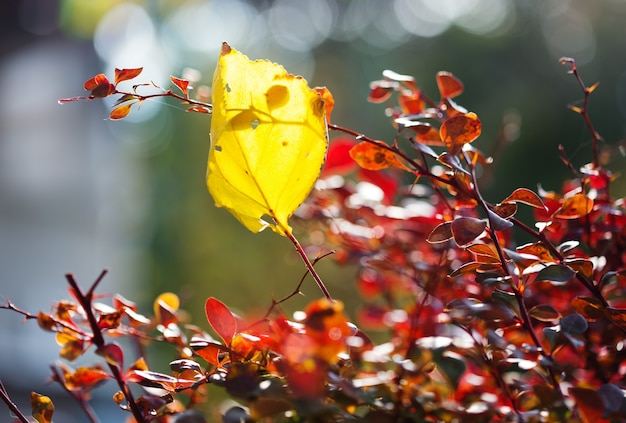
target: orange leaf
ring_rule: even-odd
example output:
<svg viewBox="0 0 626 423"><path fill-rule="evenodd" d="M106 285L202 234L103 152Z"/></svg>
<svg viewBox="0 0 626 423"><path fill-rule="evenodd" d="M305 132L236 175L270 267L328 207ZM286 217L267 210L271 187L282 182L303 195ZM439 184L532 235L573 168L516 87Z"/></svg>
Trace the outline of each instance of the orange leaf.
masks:
<svg viewBox="0 0 626 423"><path fill-rule="evenodd" d="M206 316L210 325L228 346L237 331L237 322L232 313L225 304L214 298L212 296L206 300L205 307Z"/></svg>
<svg viewBox="0 0 626 423"><path fill-rule="evenodd" d="M108 79L105 75L101 73L91 78L84 83L84 89L90 91L101 85L106 85L110 84Z"/></svg>
<svg viewBox="0 0 626 423"><path fill-rule="evenodd" d="M72 391L78 391L84 389L89 389L94 387L99 383L112 377L108 373L101 369L96 367L92 368L86 367L79 367L76 371L65 375L65 386Z"/></svg>
<svg viewBox="0 0 626 423"><path fill-rule="evenodd" d="M362 168L370 170L378 170L390 167L397 167L405 169L405 167L398 160L393 152L379 144L375 144L363 141L350 149L350 155Z"/></svg>
<svg viewBox="0 0 626 423"><path fill-rule="evenodd" d="M128 103L117 107L110 112L109 118L112 120L120 120L124 118L130 113L131 109L131 108L134 103Z"/></svg>
<svg viewBox="0 0 626 423"><path fill-rule="evenodd" d="M115 69L115 85L116 85L121 82L132 79L139 75L142 72L143 68L141 66L140 68L124 69Z"/></svg>
<svg viewBox="0 0 626 423"><path fill-rule="evenodd" d="M420 143L424 144L429 145L441 146L443 143L440 135L438 130L430 125L426 123L419 123L410 127L416 134L415 140Z"/></svg>
<svg viewBox="0 0 626 423"><path fill-rule="evenodd" d="M462 93L464 88L462 82L451 74L450 72L441 71L436 74L436 79L441 98L452 98L457 96Z"/></svg>
<svg viewBox="0 0 626 423"><path fill-rule="evenodd" d="M324 107L326 120L327 124L330 124L330 118L332 111L334 107L334 99L331 93L326 86L322 87L316 87L312 89L321 97L324 102Z"/></svg>
<svg viewBox="0 0 626 423"><path fill-rule="evenodd" d="M582 192L571 197L566 198L563 202L559 210L554 213L557 218L568 219L576 219L589 214L593 208L593 200L589 198Z"/></svg>
<svg viewBox="0 0 626 423"><path fill-rule="evenodd" d="M171 82L175 84L181 91L185 97L188 97L188 89L189 81L172 76L170 76L170 78Z"/></svg>
<svg viewBox="0 0 626 423"><path fill-rule="evenodd" d="M197 112L207 114L211 114L211 110L208 108L204 106L195 105L186 109L186 112Z"/></svg>
<svg viewBox="0 0 626 423"><path fill-rule="evenodd" d="M464 144L470 143L480 136L482 127L481 122L475 113L470 112L463 115L454 116L444 121L440 129L440 136L446 146L450 152L455 154L459 152Z"/></svg>

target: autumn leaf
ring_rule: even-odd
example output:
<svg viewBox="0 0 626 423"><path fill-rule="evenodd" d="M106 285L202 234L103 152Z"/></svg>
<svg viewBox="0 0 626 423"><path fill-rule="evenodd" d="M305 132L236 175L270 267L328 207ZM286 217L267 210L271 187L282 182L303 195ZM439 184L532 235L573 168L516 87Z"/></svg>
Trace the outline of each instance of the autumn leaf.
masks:
<svg viewBox="0 0 626 423"><path fill-rule="evenodd" d="M456 115L444 121L440 129L440 136L446 146L451 153L455 154L459 152L464 144L470 143L480 136L482 127L481 122L475 113L470 112L462 115Z"/></svg>
<svg viewBox="0 0 626 423"><path fill-rule="evenodd" d="M304 79L287 73L282 66L265 60L252 61L224 42L213 81L213 114L211 126L211 143L207 175L207 186L217 206L225 208L253 233L269 227L281 235L292 234L288 219L309 194L322 168L328 143L324 101L317 92L309 87Z"/></svg>
<svg viewBox="0 0 626 423"><path fill-rule="evenodd" d="M464 88L462 82L451 74L450 72L441 71L436 74L436 80L438 88L440 92L441 98L451 98L455 97L459 95L463 92Z"/></svg>
<svg viewBox="0 0 626 423"><path fill-rule="evenodd" d="M362 168L370 170L378 170L390 167L406 168L396 157L395 153L384 146L364 141L351 148L350 155Z"/></svg>
<svg viewBox="0 0 626 423"><path fill-rule="evenodd" d="M31 397L31 403L32 415L38 423L51 423L54 410L54 405L52 401L49 397L39 394L35 392L31 392L30 399Z"/></svg>
<svg viewBox="0 0 626 423"><path fill-rule="evenodd" d="M141 66L140 68L122 69L115 69L115 85L121 82L133 79L139 75L143 69Z"/></svg>

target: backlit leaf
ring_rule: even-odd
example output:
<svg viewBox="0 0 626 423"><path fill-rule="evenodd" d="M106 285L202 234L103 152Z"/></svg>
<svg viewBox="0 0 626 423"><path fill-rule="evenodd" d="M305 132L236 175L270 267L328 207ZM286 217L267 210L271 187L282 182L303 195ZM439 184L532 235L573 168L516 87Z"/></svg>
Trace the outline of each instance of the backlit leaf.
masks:
<svg viewBox="0 0 626 423"><path fill-rule="evenodd" d="M444 121L440 129L440 136L446 146L451 153L455 154L459 152L464 144L470 143L480 136L482 127L481 121L480 121L475 113L470 112L462 115L454 116Z"/></svg>
<svg viewBox="0 0 626 423"><path fill-rule="evenodd" d="M599 300L594 298L580 297L576 297L571 302L573 309L579 314L585 317L589 321L595 321L604 317L605 313L602 305Z"/></svg>
<svg viewBox="0 0 626 423"><path fill-rule="evenodd" d="M129 114L134 103L128 103L117 107L113 109L109 116L110 120L119 120L124 118Z"/></svg>
<svg viewBox="0 0 626 423"><path fill-rule="evenodd" d="M114 84L116 85L123 81L130 80L138 76L142 72L143 68L121 69L115 69L115 80Z"/></svg>
<svg viewBox="0 0 626 423"><path fill-rule="evenodd" d="M502 201L502 203L522 203L536 208L547 209L540 197L535 193L533 191L526 188L519 188L514 191L507 198Z"/></svg>
<svg viewBox="0 0 626 423"><path fill-rule="evenodd" d="M461 94L464 88L462 82L451 74L451 73L443 71L439 71L436 76L436 80L439 91L442 98L452 98L457 96Z"/></svg>
<svg viewBox="0 0 626 423"><path fill-rule="evenodd" d="M112 376L100 368L94 367L78 367L76 371L65 374L65 385L69 390L76 391L93 388L96 385L103 381L111 378Z"/></svg>
<svg viewBox="0 0 626 423"><path fill-rule="evenodd" d="M123 369L124 361L124 354L122 348L118 344L114 343L110 343L101 347L96 350L96 354L102 357L106 360L108 364L116 366L120 369Z"/></svg>
<svg viewBox="0 0 626 423"><path fill-rule="evenodd" d="M405 168L396 157L395 153L391 151L383 146L364 141L356 145L350 149L350 157L359 164L362 168L370 170L378 170L390 167L396 167Z"/></svg>
<svg viewBox="0 0 626 423"><path fill-rule="evenodd" d="M555 216L564 219L575 219L589 214L593 208L593 200L586 196L585 194L580 193L565 199L560 209L556 211Z"/></svg>
<svg viewBox="0 0 626 423"><path fill-rule="evenodd" d="M31 402L32 415L38 423L51 423L54 410L54 405L52 401L49 397L39 394L35 392L31 392L30 396Z"/></svg>
<svg viewBox="0 0 626 423"><path fill-rule="evenodd" d="M561 318L560 313L553 307L547 304L542 304L534 307L529 310L529 315L533 318L540 321L545 322L552 322L557 320Z"/></svg>
<svg viewBox="0 0 626 423"><path fill-rule="evenodd" d="M334 105L334 99L331 92L328 88L324 86L325 87L314 87L313 90L323 99L324 105L325 117L327 124L330 124L330 119Z"/></svg>
<svg viewBox="0 0 626 423"><path fill-rule="evenodd" d="M232 313L225 304L214 298L212 296L206 300L205 307L206 316L210 325L223 340L228 345L234 335L237 331L237 322Z"/></svg>
<svg viewBox="0 0 626 423"><path fill-rule="evenodd" d="M368 101L372 103L382 103L388 100L391 96L395 87L397 84L393 82L389 81L374 81L370 83L370 92L367 98Z"/></svg>
<svg viewBox="0 0 626 423"><path fill-rule="evenodd" d="M170 79L173 84L180 90L185 97L188 97L188 91L189 81L184 79L181 79L170 75Z"/></svg>
<svg viewBox="0 0 626 423"><path fill-rule="evenodd" d="M105 85L109 84L109 81L107 77L103 74L99 74L91 78L84 83L84 89L90 91L101 85Z"/></svg>
<svg viewBox="0 0 626 423"><path fill-rule="evenodd" d="M153 306L155 316L158 323L165 326L177 321L176 313L178 310L180 302L179 297L175 294L170 292L166 292L159 295L154 301Z"/></svg>
<svg viewBox="0 0 626 423"><path fill-rule="evenodd" d="M265 60L252 61L224 42L213 81L213 114L211 126L211 143L207 175L207 186L217 206L225 208L252 232L258 232L269 226L278 233L284 235L292 232L287 220L309 194L321 170L325 157L327 145L327 131L324 102L320 95L310 88L304 79L287 73L282 66ZM269 216L270 220L264 220L262 216Z"/></svg>

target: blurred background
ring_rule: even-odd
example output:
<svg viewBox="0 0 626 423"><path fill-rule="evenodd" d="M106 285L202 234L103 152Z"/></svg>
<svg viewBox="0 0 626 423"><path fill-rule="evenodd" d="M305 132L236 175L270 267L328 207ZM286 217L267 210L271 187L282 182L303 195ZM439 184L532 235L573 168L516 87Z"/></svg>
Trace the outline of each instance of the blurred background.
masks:
<svg viewBox="0 0 626 423"><path fill-rule="evenodd" d="M175 291L198 325L203 325L203 300L213 295L240 312L266 308L273 297L289 294L305 271L288 241L270 232L252 235L224 211L215 208L205 186L210 117L185 111L181 104L151 100L120 123L106 120L111 102L96 101L58 105L59 98L83 95L82 82L101 71L112 77L114 68L145 67L137 81L169 86L169 75L183 76L188 68L200 71L199 84L210 84L222 40L252 58L267 58L282 64L289 72L305 76L311 85L326 85L335 97L334 122L386 141L395 135L380 106L366 103L369 82L380 78L384 68L415 76L418 85L436 99L435 72L449 70L464 82L467 91L456 101L481 117L484 132L475 145L489 154L506 118L522 121L519 136L499 153L492 177L482 190L489 201L498 202L519 186L557 190L568 172L558 159L557 144L563 144L577 166L590 161L590 136L581 118L565 107L583 97L575 80L557 60L562 56L574 57L586 84L601 83L590 99L591 118L608 146L617 146L626 135L626 0L274 0L106 0L4 0L0 10L0 296L29 311L49 310L54 301L68 297L64 274L71 273L87 288L104 268L111 270L101 285L100 293L120 293L136 302L148 314L158 292ZM57 405L56 422L84 421L55 385L45 383L58 352L53 336L12 312L0 311L0 376L15 401L27 412L29 390L52 396ZM335 298L348 299L349 313L359 302L353 286L354 268L338 268L326 259L319 270ZM110 401L113 384L95 401L103 422L121 421ZM286 304L290 312L320 295L309 280L302 296ZM626 169L624 157L615 148L611 166L617 171ZM614 196L625 196L624 180L615 184ZM9 411L0 404L0 416Z"/></svg>

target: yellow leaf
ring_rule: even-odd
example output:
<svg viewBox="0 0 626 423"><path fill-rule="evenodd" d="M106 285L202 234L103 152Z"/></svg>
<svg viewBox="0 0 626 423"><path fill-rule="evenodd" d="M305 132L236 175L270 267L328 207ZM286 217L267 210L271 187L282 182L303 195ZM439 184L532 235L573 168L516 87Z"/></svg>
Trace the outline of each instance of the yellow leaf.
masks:
<svg viewBox="0 0 626 423"><path fill-rule="evenodd" d="M207 186L217 206L225 208L252 232L259 232L268 226L281 235L292 234L287 220L310 193L324 163L328 141L324 102L320 95L310 88L304 79L287 73L282 66L265 60L252 61L224 42L213 80L213 104L211 130L211 146L209 154L207 177Z"/></svg>

